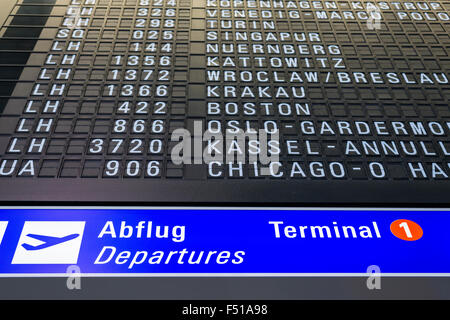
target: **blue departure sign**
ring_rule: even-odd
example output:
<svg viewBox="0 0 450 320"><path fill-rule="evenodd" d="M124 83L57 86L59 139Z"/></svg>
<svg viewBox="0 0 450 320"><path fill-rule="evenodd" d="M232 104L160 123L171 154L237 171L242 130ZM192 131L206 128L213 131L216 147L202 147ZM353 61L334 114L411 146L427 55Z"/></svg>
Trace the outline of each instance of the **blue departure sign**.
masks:
<svg viewBox="0 0 450 320"><path fill-rule="evenodd" d="M213 274L221 276L234 275L285 275L364 274L371 270L387 274L405 275L420 274L450 274L450 232L450 210L351 209L322 209L220 208L171 208L113 209L103 208L69 209L6 209L0 209L0 272L3 276L23 274L32 275L62 275L75 266L82 274L105 275L171 275L190 274L199 276Z"/></svg>

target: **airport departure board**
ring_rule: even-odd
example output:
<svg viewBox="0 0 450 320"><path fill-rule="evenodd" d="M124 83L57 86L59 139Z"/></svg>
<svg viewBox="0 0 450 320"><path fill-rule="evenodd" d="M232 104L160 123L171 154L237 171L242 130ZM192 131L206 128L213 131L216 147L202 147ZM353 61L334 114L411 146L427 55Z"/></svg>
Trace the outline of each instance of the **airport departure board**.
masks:
<svg viewBox="0 0 450 320"><path fill-rule="evenodd" d="M450 149L450 57L450 1L161 0L18 0L5 20L0 35L0 201L69 202L209 203L384 204L410 204L442 205L449 203Z"/></svg>

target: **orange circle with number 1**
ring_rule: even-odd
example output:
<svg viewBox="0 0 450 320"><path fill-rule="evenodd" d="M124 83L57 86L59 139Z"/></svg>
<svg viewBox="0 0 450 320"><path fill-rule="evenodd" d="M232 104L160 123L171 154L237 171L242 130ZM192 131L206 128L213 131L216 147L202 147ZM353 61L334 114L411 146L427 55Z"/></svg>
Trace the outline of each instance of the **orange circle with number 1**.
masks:
<svg viewBox="0 0 450 320"><path fill-rule="evenodd" d="M416 223L410 220L403 219L399 219L391 223L390 228L393 235L400 239L407 241L415 241L420 239L423 235L423 231L421 227Z"/></svg>

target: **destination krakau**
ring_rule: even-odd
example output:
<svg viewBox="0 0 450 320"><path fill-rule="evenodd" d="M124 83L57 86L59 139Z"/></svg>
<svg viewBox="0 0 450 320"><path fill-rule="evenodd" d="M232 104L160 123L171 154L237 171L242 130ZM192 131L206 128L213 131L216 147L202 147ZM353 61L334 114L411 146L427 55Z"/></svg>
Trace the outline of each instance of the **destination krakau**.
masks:
<svg viewBox="0 0 450 320"><path fill-rule="evenodd" d="M182 225L158 225L151 221L140 221L136 223L125 221L107 221L98 234L98 239L109 243L103 246L101 250L97 255L94 264L99 265L113 264L125 267L130 270L143 265L238 265L244 262L245 251L230 251L221 249L213 250L190 250L182 245L186 239L186 226ZM176 250L168 250L167 247L176 248ZM158 245L163 246L158 251ZM154 250L148 250L151 246Z"/></svg>

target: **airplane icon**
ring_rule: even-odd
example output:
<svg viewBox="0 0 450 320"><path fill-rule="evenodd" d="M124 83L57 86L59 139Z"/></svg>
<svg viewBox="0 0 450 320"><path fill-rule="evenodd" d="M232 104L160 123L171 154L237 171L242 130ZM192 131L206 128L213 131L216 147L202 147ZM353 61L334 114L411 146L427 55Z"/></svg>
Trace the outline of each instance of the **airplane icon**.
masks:
<svg viewBox="0 0 450 320"><path fill-rule="evenodd" d="M53 246L72 240L78 237L80 235L78 234L71 234L67 236L63 237L57 237L47 236L35 234L27 234L27 238L28 237L44 242L43 244L35 246L29 245L31 244L23 243L22 246L27 250L32 251L44 249Z"/></svg>
<svg viewBox="0 0 450 320"><path fill-rule="evenodd" d="M86 221L25 221L21 232L11 264L37 264L41 265L56 264L77 264L81 248Z"/></svg>

